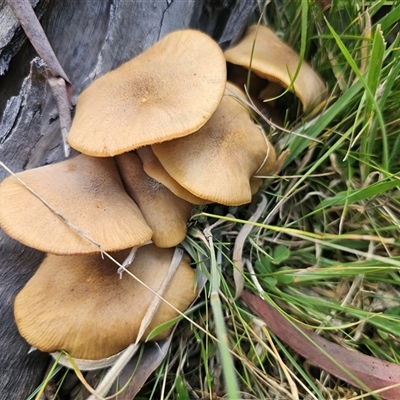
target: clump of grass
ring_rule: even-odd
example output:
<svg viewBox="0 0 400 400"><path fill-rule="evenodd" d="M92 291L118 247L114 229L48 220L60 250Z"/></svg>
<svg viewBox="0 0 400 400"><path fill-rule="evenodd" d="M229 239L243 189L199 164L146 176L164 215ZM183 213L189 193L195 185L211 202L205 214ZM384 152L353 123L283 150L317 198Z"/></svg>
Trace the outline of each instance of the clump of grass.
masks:
<svg viewBox="0 0 400 400"><path fill-rule="evenodd" d="M289 318L307 326L333 342L375 357L397 363L400 355L398 350L400 303L398 286L399 250L399 141L398 137L399 61L399 37L395 28L400 12L399 2L334 2L330 9L323 11L319 4L302 1L260 3L263 23L268 23L320 73L329 86L330 100L319 116L303 116L298 105L296 114L287 120L286 131L273 131L272 138L280 153L288 152L280 172L269 180L262 193L267 197L265 209L246 242L244 261L246 267L245 288L254 292L261 292ZM204 293L205 305L195 320L223 341L219 344L194 328L190 341L194 353L186 355L188 362L178 375L186 384L188 399L192 390L200 398L272 398L299 399L362 398L363 392L311 365L285 345L234 296L232 248L241 226L252 214L255 204L234 209L210 208L199 215L207 219L205 223L198 220L186 244L200 264L207 265L210 281ZM207 245L198 234L217 220L225 222L213 230ZM217 336L220 323L226 330ZM235 376L236 384L232 385L230 376Z"/></svg>

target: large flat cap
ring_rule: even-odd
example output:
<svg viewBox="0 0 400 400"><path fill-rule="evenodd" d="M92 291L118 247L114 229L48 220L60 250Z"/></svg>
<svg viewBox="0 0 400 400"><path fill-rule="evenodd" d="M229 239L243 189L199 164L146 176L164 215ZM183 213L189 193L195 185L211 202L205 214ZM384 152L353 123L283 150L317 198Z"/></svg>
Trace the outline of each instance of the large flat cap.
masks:
<svg viewBox="0 0 400 400"><path fill-rule="evenodd" d="M59 163L21 172L13 176L7 177L0 185L0 225L7 234L26 245L48 253L63 254L91 253L98 252L99 248L84 236L85 235L101 246L103 251L114 251L141 245L151 239L152 232L136 204L125 191L113 158L97 158L80 155L76 157ZM30 187L37 195L33 194L21 181Z"/></svg>
<svg viewBox="0 0 400 400"><path fill-rule="evenodd" d="M133 278L125 273L121 280L117 270L117 266L109 259L96 254L66 256L48 255L32 278L17 296L14 305L14 312L17 325L22 336L34 347L45 352L64 350L74 357L87 360L99 360L118 353L136 340L141 323L155 295ZM154 291L158 291L168 272L175 249L160 249L151 244L138 249L135 260L128 269L137 277ZM164 294L164 298L180 311L184 311L196 297L195 280L195 271L189 266L188 257L184 256ZM162 302L145 333L144 339L155 327L176 317L178 313L166 303ZM128 255L129 251L122 251L113 255L120 263ZM157 340L168 336L170 329L158 334Z"/></svg>
<svg viewBox="0 0 400 400"><path fill-rule="evenodd" d="M215 41L204 33L194 30L183 30L170 33L142 54L103 76L91 84L80 96L77 103L76 112L68 138L70 145L81 152L93 156L112 156L144 146L188 135L203 126L216 109L223 95L226 78L226 66L223 54Z"/></svg>

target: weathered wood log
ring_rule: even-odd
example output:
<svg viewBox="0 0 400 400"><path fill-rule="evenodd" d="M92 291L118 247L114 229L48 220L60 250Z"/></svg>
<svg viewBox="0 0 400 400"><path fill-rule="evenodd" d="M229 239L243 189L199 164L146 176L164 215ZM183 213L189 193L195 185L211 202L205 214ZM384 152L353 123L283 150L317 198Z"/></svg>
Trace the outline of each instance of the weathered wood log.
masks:
<svg viewBox="0 0 400 400"><path fill-rule="evenodd" d="M42 17L41 22L57 56L73 85L73 104L81 91L95 79L139 54L169 32L190 27L204 31L213 36L224 48L239 38L244 29L255 4L254 0L184 0L156 0L152 1L110 0L96 1L92 0L66 1L31 0L38 15ZM56 105L47 86L45 66L24 36L16 22L12 21L5 0L0 0L0 76L0 106L0 111L3 115L0 127L0 160L15 172L59 161L64 157ZM19 335L13 319L12 309L14 297L35 271L43 258L43 254L23 246L11 239L0 229L0 399L25 399L41 380L49 362L48 356L36 351L28 354L29 346ZM0 181L9 174L0 167Z"/></svg>
<svg viewBox="0 0 400 400"><path fill-rule="evenodd" d="M13 56L18 52L25 41L26 38L17 19L8 5L7 6L6 0L0 0L0 25L1 29L0 36L0 75L3 75L8 69L9 63ZM42 17L47 5L48 0L30 0L30 3L35 10L35 12L38 18Z"/></svg>

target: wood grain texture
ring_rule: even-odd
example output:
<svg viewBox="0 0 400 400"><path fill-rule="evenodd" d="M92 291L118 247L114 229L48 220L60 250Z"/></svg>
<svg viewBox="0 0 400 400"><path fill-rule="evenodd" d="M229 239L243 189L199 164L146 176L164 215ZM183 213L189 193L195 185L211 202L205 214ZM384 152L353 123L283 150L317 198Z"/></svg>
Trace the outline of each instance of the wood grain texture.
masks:
<svg viewBox="0 0 400 400"><path fill-rule="evenodd" d="M137 1L127 0L77 1L59 0L55 1L39 0L41 23L58 58L73 86L73 104L81 91L90 84L93 80L142 52L170 31L191 27L207 32L226 48L232 40L236 41L243 31L255 4L254 0L206 2L202 0L169 0ZM57 109L46 82L46 72L44 63L36 57L34 49L25 39L16 23L5 29L6 24L0 24L0 73L5 73L0 78L0 159L15 172L57 162L63 159L63 151ZM28 346L18 334L13 320L12 307L14 297L38 267L43 254L18 244L0 231L0 399L25 399L42 378L47 362L47 356L39 353L27 354ZM9 174L0 168L0 181ZM4 9L4 0L0 0L0 20ZM18 48L12 44L12 40L18 40Z"/></svg>
<svg viewBox="0 0 400 400"><path fill-rule="evenodd" d="M7 6L6 0L0 0L0 25L1 29L0 40L0 75L3 75L7 70L11 59L20 49L26 40L26 38L16 18L8 5ZM41 18L48 4L49 0L29 0L38 18Z"/></svg>

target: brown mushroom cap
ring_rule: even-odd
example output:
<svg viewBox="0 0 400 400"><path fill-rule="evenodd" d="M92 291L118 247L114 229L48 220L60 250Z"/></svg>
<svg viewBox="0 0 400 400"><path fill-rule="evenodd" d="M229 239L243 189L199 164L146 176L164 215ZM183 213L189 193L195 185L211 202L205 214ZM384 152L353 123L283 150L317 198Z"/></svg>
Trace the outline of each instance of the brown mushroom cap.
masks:
<svg viewBox="0 0 400 400"><path fill-rule="evenodd" d="M277 37L272 30L264 26L253 25L249 28L241 42L229 49L225 51L225 58L230 63L241 66L248 69L251 64L251 70L258 76L273 82L278 82L285 88L289 87L292 82L299 64L299 57L297 53ZM316 106L326 99L327 93L326 88L322 80L310 66L304 61L293 84L295 93L302 103L305 111L308 111Z"/></svg>
<svg viewBox="0 0 400 400"><path fill-rule="evenodd" d="M118 168L126 190L138 206L143 214L145 219L153 232L152 240L155 245L159 247L171 247L175 246L183 241L186 235L187 229L187 222L189 219L193 205L173 194L167 187L151 178L144 172L142 163L137 154L131 152L119 155L115 157Z"/></svg>
<svg viewBox="0 0 400 400"><path fill-rule="evenodd" d="M80 152L93 156L112 156L135 149L139 147L187 135L199 129L210 117L217 107L223 95L226 78L226 66L223 54L215 41L207 35L195 30L183 30L170 33L142 54L113 71L108 73L91 84L80 96L77 103L76 113L68 137L69 144Z"/></svg>
<svg viewBox="0 0 400 400"><path fill-rule="evenodd" d="M96 158L80 155L59 163L21 172L16 175L56 210L60 215L101 246L103 251L114 251L141 245L151 239L152 231L137 206L125 191L113 158ZM0 225L10 236L26 245L48 253L65 254L90 253L98 252L99 248L70 226L25 187L16 177L10 175L0 185Z"/></svg>
<svg viewBox="0 0 400 400"><path fill-rule="evenodd" d="M154 296L151 292L126 273L120 280L116 266L109 258L102 259L99 254L66 256L48 255L43 262L36 273L17 296L14 305L14 313L16 322L21 335L34 347L45 352L64 350L74 357L82 359L96 360L108 357L119 352L135 341L143 318ZM160 249L153 245L147 245L138 249L135 260L128 268L131 272L155 291L159 289L168 272L174 249ZM185 310L196 297L195 282L195 272L189 265L188 258L183 258L163 297L181 311ZM176 317L178 313L162 301L160 306L144 335L144 339L155 327ZM121 263L128 254L130 250L117 253L113 256ZM165 330L156 339L162 339L168 336L170 330Z"/></svg>
<svg viewBox="0 0 400 400"><path fill-rule="evenodd" d="M196 196L184 188L175 180L170 176L155 155L153 151L150 146L146 146L136 150L143 164L143 168L147 175L157 181L161 183L177 196L183 199L192 204L200 205L201 204L208 204L211 202Z"/></svg>
<svg viewBox="0 0 400 400"><path fill-rule="evenodd" d="M276 160L276 153L274 148L271 143L267 142L268 146L267 155L263 164L254 174L250 180L251 191L253 195L258 191L261 186L264 177L274 168Z"/></svg>
<svg viewBox="0 0 400 400"><path fill-rule="evenodd" d="M217 203L234 206L247 203L251 201L250 179L263 163L267 152L267 141L259 127L253 123L248 110L227 89L226 93L216 111L210 119L200 130L193 134L182 138L152 146L153 151L170 176L186 189L195 195Z"/></svg>

